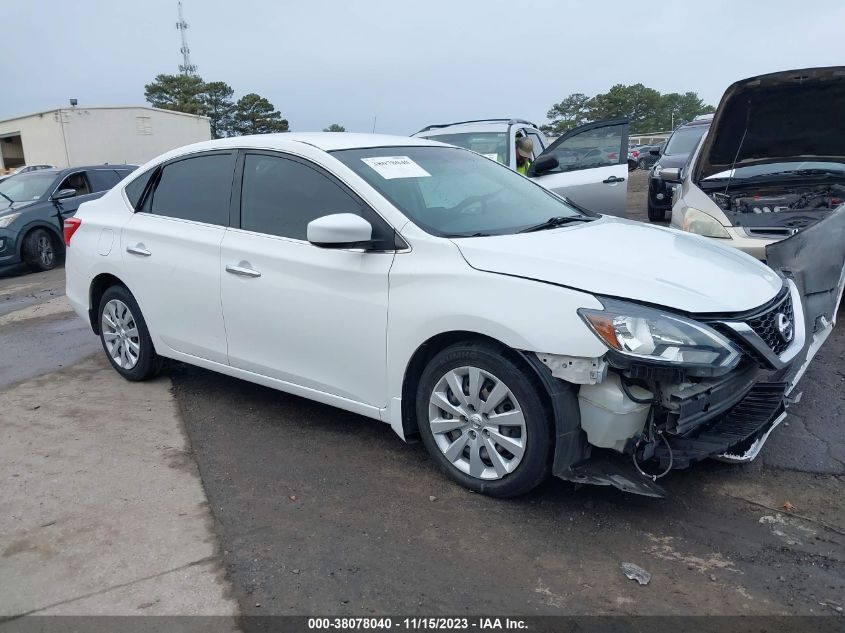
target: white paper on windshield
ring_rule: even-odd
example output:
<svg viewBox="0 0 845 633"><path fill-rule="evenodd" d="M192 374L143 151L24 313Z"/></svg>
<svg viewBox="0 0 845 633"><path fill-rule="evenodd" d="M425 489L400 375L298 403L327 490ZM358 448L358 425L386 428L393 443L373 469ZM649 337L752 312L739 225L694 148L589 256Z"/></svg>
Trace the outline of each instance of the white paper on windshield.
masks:
<svg viewBox="0 0 845 633"><path fill-rule="evenodd" d="M498 154L496 153L489 153L487 154L483 154L483 156L494 161L498 162Z"/></svg>
<svg viewBox="0 0 845 633"><path fill-rule="evenodd" d="M362 158L361 160L385 179L409 178L430 177L430 174L407 156L387 156L383 157Z"/></svg>

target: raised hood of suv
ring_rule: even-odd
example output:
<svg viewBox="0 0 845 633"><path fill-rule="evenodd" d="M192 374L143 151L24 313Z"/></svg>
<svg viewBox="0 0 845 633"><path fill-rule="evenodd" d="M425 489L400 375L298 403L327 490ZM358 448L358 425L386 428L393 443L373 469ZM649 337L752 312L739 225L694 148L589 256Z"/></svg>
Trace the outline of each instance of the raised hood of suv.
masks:
<svg viewBox="0 0 845 633"><path fill-rule="evenodd" d="M845 66L785 71L753 77L736 82L724 93L695 165L692 177L696 182L732 168L772 163L807 160L826 162L845 162Z"/></svg>
<svg viewBox="0 0 845 633"><path fill-rule="evenodd" d="M537 280L598 294L633 300L691 313L725 313L745 311L762 305L773 298L782 287L782 281L771 269L737 250L721 246L710 239L635 222L606 217L592 222L544 231L513 235L455 239L455 243L470 266L479 270Z"/></svg>

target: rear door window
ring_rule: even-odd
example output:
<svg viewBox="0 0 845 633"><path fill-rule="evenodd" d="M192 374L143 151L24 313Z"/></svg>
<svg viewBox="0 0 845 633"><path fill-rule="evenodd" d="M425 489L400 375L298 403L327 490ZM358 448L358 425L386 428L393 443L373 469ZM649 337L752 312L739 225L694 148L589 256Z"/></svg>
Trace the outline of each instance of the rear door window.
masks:
<svg viewBox="0 0 845 633"><path fill-rule="evenodd" d="M183 159L164 165L161 169L154 189L144 202L143 207L139 210L158 215L204 223L225 226L229 220L229 209L236 154L227 152L201 155Z"/></svg>
<svg viewBox="0 0 845 633"><path fill-rule="evenodd" d="M92 193L106 191L112 188L119 180L116 172L111 169L101 169L99 170L89 170L87 173L88 179L91 186Z"/></svg>

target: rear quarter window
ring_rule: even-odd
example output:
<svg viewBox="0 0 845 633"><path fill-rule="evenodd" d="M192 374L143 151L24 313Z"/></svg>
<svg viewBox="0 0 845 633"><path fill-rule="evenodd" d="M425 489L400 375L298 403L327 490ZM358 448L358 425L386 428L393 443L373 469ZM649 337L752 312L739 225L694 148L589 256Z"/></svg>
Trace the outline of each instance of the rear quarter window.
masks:
<svg viewBox="0 0 845 633"><path fill-rule="evenodd" d="M137 210L146 187L156 170L154 167L131 182L123 189L133 209Z"/></svg>

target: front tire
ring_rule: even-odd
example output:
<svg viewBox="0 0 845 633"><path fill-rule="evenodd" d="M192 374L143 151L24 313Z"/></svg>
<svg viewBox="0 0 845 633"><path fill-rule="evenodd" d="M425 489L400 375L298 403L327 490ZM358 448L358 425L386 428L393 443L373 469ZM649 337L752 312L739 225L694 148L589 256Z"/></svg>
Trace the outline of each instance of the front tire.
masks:
<svg viewBox="0 0 845 633"><path fill-rule="evenodd" d="M131 381L141 381L154 377L161 369L161 359L156 353L143 316L137 303L128 289L123 286L112 286L105 291L101 298L98 310L101 343L111 365L121 376Z"/></svg>
<svg viewBox="0 0 845 633"><path fill-rule="evenodd" d="M549 477L552 454L552 436L549 415L541 399L539 389L521 367L508 358L501 348L485 343L469 341L452 345L438 353L429 361L419 381L416 398L417 421L423 442L432 458L442 472L466 488L496 497L510 497L527 493Z"/></svg>
<svg viewBox="0 0 845 633"><path fill-rule="evenodd" d="M662 222L666 219L665 215L666 211L663 209L658 209L653 206L649 200L647 207L648 217L649 221L654 222Z"/></svg>
<svg viewBox="0 0 845 633"><path fill-rule="evenodd" d="M24 238L22 246L22 258L29 268L36 272L45 272L53 269L57 266L58 252L56 241L53 236L48 230L41 228L36 228L28 233Z"/></svg>

